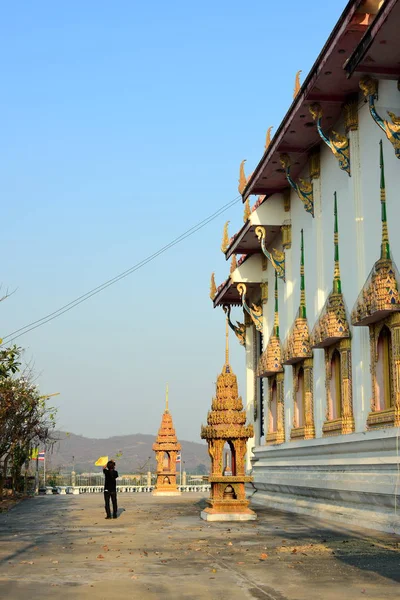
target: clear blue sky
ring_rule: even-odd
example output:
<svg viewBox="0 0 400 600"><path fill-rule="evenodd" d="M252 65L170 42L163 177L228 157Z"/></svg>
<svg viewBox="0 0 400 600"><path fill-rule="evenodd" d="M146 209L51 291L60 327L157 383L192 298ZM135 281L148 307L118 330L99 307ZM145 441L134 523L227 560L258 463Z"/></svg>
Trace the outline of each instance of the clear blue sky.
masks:
<svg viewBox="0 0 400 600"><path fill-rule="evenodd" d="M295 72L303 68L303 80L347 2L330 0L317 8L312 0L277 2L265 1L139 2L71 2L18 2L3 4L0 28L1 115L0 182L2 225L1 283L17 292L0 306L0 336L41 317L141 260L236 196L239 162L246 157L249 173L261 158L267 126L278 126L292 100ZM170 383L170 405L179 438L197 441L214 393L214 383L224 361L224 322L222 310L214 311L208 296L210 274L214 269L219 283L230 269L219 248L224 220L231 219L231 233L242 225L242 204L237 205L202 231L125 280L59 318L17 340L37 370L42 392L62 392L55 402L59 409L59 428L93 437L133 433L156 433L163 409L165 381ZM244 393L244 350L232 339L232 363Z"/></svg>

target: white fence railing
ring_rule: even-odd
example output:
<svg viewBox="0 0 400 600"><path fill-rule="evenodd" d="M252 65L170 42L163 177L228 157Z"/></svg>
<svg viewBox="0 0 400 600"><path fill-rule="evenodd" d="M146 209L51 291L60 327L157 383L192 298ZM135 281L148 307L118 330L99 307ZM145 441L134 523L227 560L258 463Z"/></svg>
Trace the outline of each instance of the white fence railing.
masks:
<svg viewBox="0 0 400 600"><path fill-rule="evenodd" d="M102 493L104 489L104 486L60 486L56 488L58 494L73 494L75 495L89 493ZM153 491L155 486L117 485L117 493L148 493ZM193 492L197 492L204 493L210 491L210 484L191 484L184 486L177 486L179 491L184 493ZM49 487L45 489L47 495L53 494L53 488Z"/></svg>

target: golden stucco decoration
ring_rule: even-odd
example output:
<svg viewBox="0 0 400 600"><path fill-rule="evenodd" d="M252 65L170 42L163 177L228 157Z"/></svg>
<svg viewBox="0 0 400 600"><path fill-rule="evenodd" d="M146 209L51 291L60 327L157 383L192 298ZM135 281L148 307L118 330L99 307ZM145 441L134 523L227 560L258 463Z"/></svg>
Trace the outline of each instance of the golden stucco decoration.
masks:
<svg viewBox="0 0 400 600"><path fill-rule="evenodd" d="M253 303L249 306L246 299L247 287L245 283L237 283L237 289L241 297L242 303L243 308L250 317L257 330L258 331L263 332L262 321L262 317L263 313L262 306L259 306Z"/></svg>
<svg viewBox="0 0 400 600"><path fill-rule="evenodd" d="M271 132L273 128L273 126L270 126L267 131L266 135L265 148L264 150L266 151L268 148L271 142Z"/></svg>
<svg viewBox="0 0 400 600"><path fill-rule="evenodd" d="M217 293L217 289L215 279L215 274L214 271L211 275L210 290L210 299L213 301Z"/></svg>
<svg viewBox="0 0 400 600"><path fill-rule="evenodd" d="M247 181L244 169L244 164L246 161L246 159L242 160L242 161L240 165L239 178L238 190L241 195L246 187Z"/></svg>
<svg viewBox="0 0 400 600"><path fill-rule="evenodd" d="M238 394L237 377L233 372L229 362L228 327L227 319L226 330L226 354L224 367L217 379L216 388L216 394L212 402L212 408L207 417L207 425L201 427L201 438L207 441L209 454L211 461L211 470L209 478L211 485L211 493L207 508L201 516L206 519L219 514L224 515L224 520L229 520L228 515L240 513L251 519L255 518L255 514L249 508L249 502L246 496L245 484L252 481L253 477L245 475L245 466L246 444L248 439L254 436L253 425L246 425L246 413L243 409L242 399ZM230 450L230 461L224 462L224 447L227 442Z"/></svg>
<svg viewBox="0 0 400 600"><path fill-rule="evenodd" d="M288 154L280 154L280 161L283 168L284 168L286 177L290 185L303 203L305 210L314 216L313 184L312 183L300 178L299 179L299 183L296 183L291 176L290 171L291 167L291 163L290 158Z"/></svg>
<svg viewBox="0 0 400 600"><path fill-rule="evenodd" d="M180 443L178 442L168 404L168 387L167 385L166 398L166 405L165 410L162 416L162 420L155 443L153 444L152 448L156 455L157 469L157 476L156 487L152 494L169 495L174 495L179 494L176 481L176 460L181 447Z"/></svg>
<svg viewBox="0 0 400 600"><path fill-rule="evenodd" d="M221 250L224 254L225 253L229 246L229 235L228 231L229 221L227 221L224 226L223 233L222 241L221 246Z"/></svg>
<svg viewBox="0 0 400 600"><path fill-rule="evenodd" d="M261 244L261 246L264 256L270 261L276 272L279 278L285 280L285 253L274 248L273 248L272 252L269 252L266 247L266 232L265 228L261 226L257 226L255 229L255 233Z"/></svg>
<svg viewBox="0 0 400 600"><path fill-rule="evenodd" d="M321 123L323 114L321 105L318 103L314 103L308 108L313 118L316 123L318 132L321 138L330 149L335 157L338 161L339 167L350 175L350 148L349 139L344 135L332 130L332 135L329 136L323 131Z"/></svg>
<svg viewBox="0 0 400 600"><path fill-rule="evenodd" d="M293 94L293 98L296 98L301 88L300 75L302 72L302 70L298 70L295 77L295 84Z"/></svg>
<svg viewBox="0 0 400 600"><path fill-rule="evenodd" d="M367 76L361 78L359 85L365 97L368 101L370 113L373 119L385 134L388 140L390 141L394 148L396 157L400 159L400 117L396 115L391 111L387 111L391 121L382 118L377 111L375 104L378 94L378 80L372 78Z"/></svg>

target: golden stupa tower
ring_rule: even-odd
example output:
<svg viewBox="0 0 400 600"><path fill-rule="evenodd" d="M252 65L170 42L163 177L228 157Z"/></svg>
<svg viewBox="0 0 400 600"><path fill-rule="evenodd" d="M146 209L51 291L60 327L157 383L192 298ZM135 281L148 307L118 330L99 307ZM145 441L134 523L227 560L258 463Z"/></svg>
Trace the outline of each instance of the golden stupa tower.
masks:
<svg viewBox="0 0 400 600"><path fill-rule="evenodd" d="M171 496L182 495L177 487L176 476L176 464L177 456L181 450L181 446L177 439L171 415L169 411L168 400L168 384L166 390L166 405L156 440L152 448L155 452L157 465L157 479L155 488L152 495L165 496Z"/></svg>
<svg viewBox="0 0 400 600"><path fill-rule="evenodd" d="M216 395L212 402L212 410L208 413L207 426L203 426L201 430L201 438L207 440L209 453L211 460L211 472L209 478L211 486L211 492L207 508L201 512L201 517L206 520L213 521L243 521L256 519L256 515L249 507L249 502L246 497L245 483L253 480L252 476L246 476L245 470L246 441L254 435L252 425L246 425L246 414L243 408L242 399L238 395L237 377L232 371L229 361L229 332L227 320L226 327L226 355L225 362L222 372L218 377L216 387ZM228 448L228 452L224 456L224 446Z"/></svg>

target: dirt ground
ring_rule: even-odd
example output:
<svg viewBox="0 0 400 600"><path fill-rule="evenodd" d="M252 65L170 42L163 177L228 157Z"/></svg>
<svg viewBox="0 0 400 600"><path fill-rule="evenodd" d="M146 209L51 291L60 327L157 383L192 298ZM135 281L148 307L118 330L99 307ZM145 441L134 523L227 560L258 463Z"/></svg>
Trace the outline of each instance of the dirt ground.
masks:
<svg viewBox="0 0 400 600"><path fill-rule="evenodd" d="M259 518L256 522L240 523L206 523L198 517L205 502L203 495L187 493L177 498L162 498L144 494L119 494L119 519L105 521L102 496L95 494L76 496L44 496L23 501L6 513L0 514L0 598L10 600L63 599L67 600L162 599L200 599L331 600L341 598L398 599L400 595L400 538L367 530L346 528L316 521L310 518L254 506Z"/></svg>

